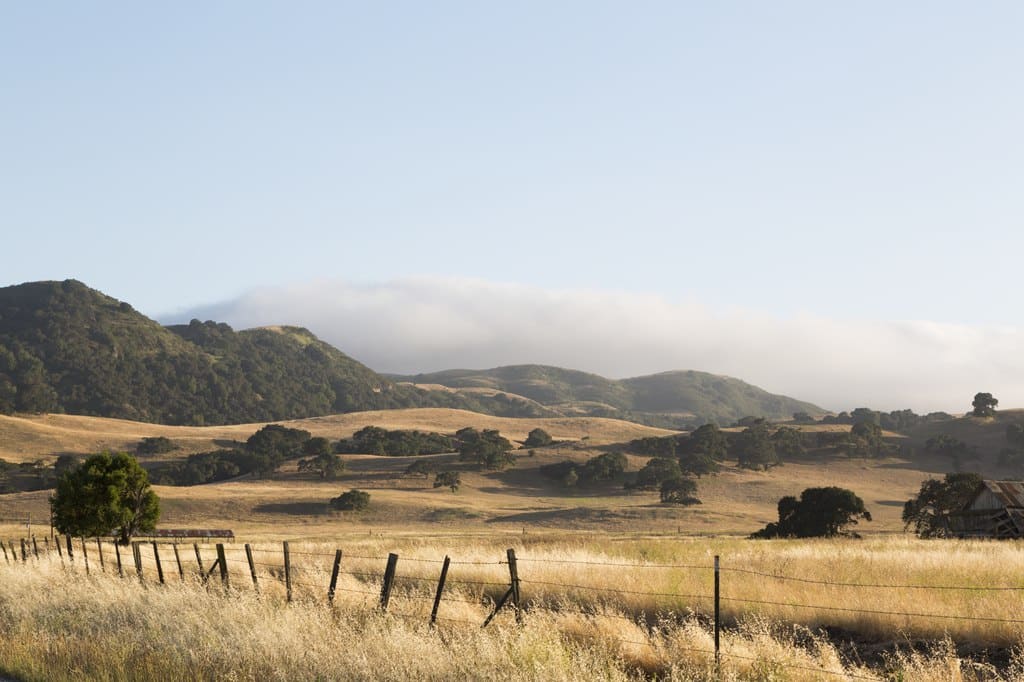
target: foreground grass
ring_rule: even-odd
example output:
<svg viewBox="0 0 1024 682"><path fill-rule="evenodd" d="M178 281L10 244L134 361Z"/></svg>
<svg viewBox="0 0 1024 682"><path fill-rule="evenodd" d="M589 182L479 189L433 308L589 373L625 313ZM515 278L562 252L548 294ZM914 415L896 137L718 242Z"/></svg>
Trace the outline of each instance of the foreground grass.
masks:
<svg viewBox="0 0 1024 682"><path fill-rule="evenodd" d="M90 576L53 558L26 565L0 565L0 673L23 680L362 679L632 680L643 679L705 680L714 678L713 640L703 606L692 601L633 592L681 594L711 586L707 571L657 568L653 564L709 564L712 553L723 555L723 565L839 581L1002 584L1022 568L1013 546L993 543L923 543L909 541L754 543L739 541L604 540L600 543L554 535L520 542L522 593L529 606L520 627L510 613L500 615L486 630L480 627L508 569L499 563L507 539L458 538L349 538L338 542L348 556L333 608L324 599L334 544L292 543L296 602L285 604L277 543L256 543L261 592L253 591L238 547L229 552L232 588L200 584L191 564L183 581L168 569L168 585L154 585L150 556L145 563L147 584L114 575L97 571L95 554ZM1016 626L873 617L863 622L844 612L807 613L786 607L730 605L730 627L723 636L721 680L901 679L906 680L1024 680L1024 665L1011 653L999 668L959 659L954 643L967 639L1013 649L1022 639ZM811 583L781 587L764 578L725 573L722 593L769 596L774 600L858 607L864 603L836 593L836 587ZM940 590L935 597L889 590L876 600L891 610L1015 613L1016 595L952 597ZM860 626L893 640L926 637L933 642L927 647L892 649L869 665L855 663L815 628L835 623ZM427 626L436 563L446 553L469 564L454 564L437 629ZM375 608L381 554L399 552L399 581L388 615Z"/></svg>

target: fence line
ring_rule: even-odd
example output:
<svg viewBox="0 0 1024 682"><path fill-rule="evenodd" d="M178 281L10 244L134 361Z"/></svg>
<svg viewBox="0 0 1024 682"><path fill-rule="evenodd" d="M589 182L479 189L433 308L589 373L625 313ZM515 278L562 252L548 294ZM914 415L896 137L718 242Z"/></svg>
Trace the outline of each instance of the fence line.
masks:
<svg viewBox="0 0 1024 682"><path fill-rule="evenodd" d="M723 566L716 555L714 565L624 562L518 557L510 548L504 561L462 561L416 557L350 555L337 552L294 551L285 544L279 549L250 546L226 548L222 543L215 544L216 558L210 557L210 545L193 542L194 554L178 551L188 545L163 541L140 541L132 543L132 553L121 553L119 546L105 549L103 540L65 539L66 553L59 538L41 548L35 538L0 541L4 564L28 566L57 561L67 570L110 573L152 584L158 579L162 585L175 573L179 582L200 580L208 585L219 573L224 589L240 589L238 582L230 588L230 576L252 578L253 589L259 590L258 577L287 586L289 602L295 587L311 593L302 599L323 600L332 605L335 591L378 598L381 611L397 617L415 619L433 626L437 621L486 627L503 609L512 611L520 623L524 612L571 614L588 618L618 618L644 628L653 641L642 642L626 640L609 633L592 636L640 646L658 646L658 634L646 620L658 610L644 608L636 616L602 612L600 604L590 609L566 603L553 602L545 589L532 601L521 599L521 588L533 586L595 593L675 599L714 605L715 649L688 649L713 657L718 666L722 657L748 661L758 659L724 651L719 644L721 602L905 618L946 619L971 622L1022 625L1023 619L954 614L910 612L755 599L719 594L719 574L728 572L779 580L856 589L923 589L972 592L1024 591L1024 586L935 585L908 585L840 582ZM714 571L715 594L623 589L521 577L518 563L619 567L640 571L672 569ZM446 578L447 566L507 567L509 577L505 581ZM463 603L485 608L490 612L483 623L438 615L437 606L444 602ZM388 607L396 582L406 587L395 595L406 600L434 601L434 609L426 623L424 614L402 613ZM425 575L400 575L397 567L407 562L419 565L445 564L440 579ZM339 569L344 560L389 562L381 572ZM310 581L331 572L324 565L290 561L290 556L335 560L330 584ZM782 662L772 664L857 679L877 678ZM254 553L282 557L281 562L251 560ZM336 585L341 576L357 579L358 586ZM475 599L452 589L467 587L480 594ZM159 556L160 548L173 548L174 552ZM505 593L497 599L492 588L500 588ZM437 593L425 589L437 585ZM575 632L568 636L591 636Z"/></svg>

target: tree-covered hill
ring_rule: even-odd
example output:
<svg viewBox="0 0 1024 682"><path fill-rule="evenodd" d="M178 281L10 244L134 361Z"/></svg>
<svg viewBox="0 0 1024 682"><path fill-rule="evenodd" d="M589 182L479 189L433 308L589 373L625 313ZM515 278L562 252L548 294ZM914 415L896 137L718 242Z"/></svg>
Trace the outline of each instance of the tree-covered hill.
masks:
<svg viewBox="0 0 1024 682"><path fill-rule="evenodd" d="M764 417L770 419L789 419L796 411L818 416L826 412L820 407L785 396L773 394L738 379L696 371L676 371L620 380L612 380L594 374L540 365L517 365L484 370L452 370L406 377L391 376L392 379L420 384L437 384L457 389L487 388L520 395L567 414L584 414L622 418L660 426L678 426L708 422L731 423L745 416Z"/></svg>
<svg viewBox="0 0 1024 682"><path fill-rule="evenodd" d="M529 401L502 396L470 396L398 386L299 327L284 327L235 331L225 324L194 320L189 324L165 328L127 305L73 280L61 282L35 282L0 289L0 412L63 412L173 424L216 424L270 421L363 410L409 407L455 407L504 416L540 416L546 409Z"/></svg>

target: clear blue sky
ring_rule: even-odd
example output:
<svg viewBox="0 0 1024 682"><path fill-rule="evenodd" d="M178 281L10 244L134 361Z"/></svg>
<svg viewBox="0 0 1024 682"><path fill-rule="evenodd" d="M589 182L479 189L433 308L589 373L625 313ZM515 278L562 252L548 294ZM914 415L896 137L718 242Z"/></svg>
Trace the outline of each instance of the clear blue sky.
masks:
<svg viewBox="0 0 1024 682"><path fill-rule="evenodd" d="M0 7L0 195L3 252L0 285L74 276L154 316L228 298L253 288L331 277L366 283L411 275L455 275L548 288L587 288L649 293L717 308L740 306L783 317L801 313L860 319L921 319L971 324L1019 324L1016 296L1024 236L1024 4L1017 2L548 2L230 3L5 2Z"/></svg>

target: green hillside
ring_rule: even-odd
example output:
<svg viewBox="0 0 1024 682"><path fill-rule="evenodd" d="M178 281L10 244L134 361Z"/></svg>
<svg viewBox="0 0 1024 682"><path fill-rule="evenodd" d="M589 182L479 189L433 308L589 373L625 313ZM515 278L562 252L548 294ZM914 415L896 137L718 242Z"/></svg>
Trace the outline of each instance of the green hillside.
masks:
<svg viewBox="0 0 1024 682"><path fill-rule="evenodd" d="M731 423L745 416L755 416L773 419L789 419L797 411L819 416L826 411L813 404L774 394L734 378L695 371L676 371L614 381L594 374L541 365L516 365L483 370L451 370L405 377L391 376L392 379L420 384L438 384L455 389L492 389L520 395L569 415L581 414L623 418L654 425L676 427L710 421Z"/></svg>
<svg viewBox="0 0 1024 682"><path fill-rule="evenodd" d="M287 327L235 331L225 324L193 320L190 324L164 327L127 305L73 280L61 282L38 282L0 288L0 412L62 412L172 424L217 424L273 421L355 411L409 407L454 407L503 416L542 416L550 412L532 401L504 396L470 396L398 386L301 328Z"/></svg>

